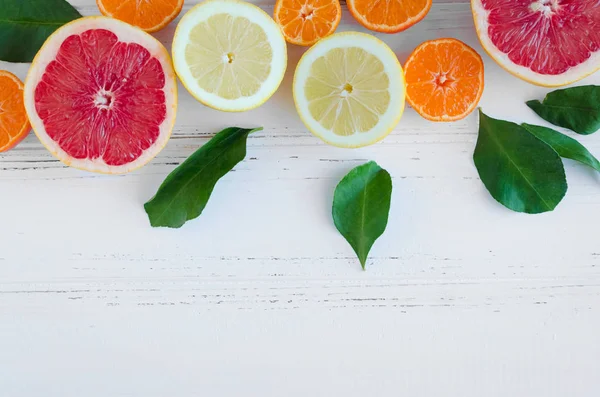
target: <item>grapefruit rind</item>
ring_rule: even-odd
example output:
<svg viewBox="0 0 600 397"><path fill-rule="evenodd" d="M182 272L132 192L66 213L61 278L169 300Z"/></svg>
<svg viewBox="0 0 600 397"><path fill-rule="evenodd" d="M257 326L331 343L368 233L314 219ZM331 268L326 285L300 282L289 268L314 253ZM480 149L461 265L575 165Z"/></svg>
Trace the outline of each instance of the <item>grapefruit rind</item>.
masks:
<svg viewBox="0 0 600 397"><path fill-rule="evenodd" d="M361 14L356 9L355 4L355 0L347 0L347 7L353 17L364 27L370 30L378 32L391 34L401 32L411 27L421 21L429 12L432 6L432 0L428 1L427 5L420 13L415 16L411 17L403 23L397 25L375 24L369 21Z"/></svg>
<svg viewBox="0 0 600 397"><path fill-rule="evenodd" d="M558 87L567 85L580 80L592 74L600 69L600 51L593 52L589 59L563 73L557 75L543 74L535 72L528 68L517 64L510 60L507 54L501 52L491 40L487 32L489 27L488 20L489 11L485 10L480 0L471 0L471 7L475 26L480 43L488 55L500 66L506 71L523 80L535 85L546 87Z"/></svg>
<svg viewBox="0 0 600 397"><path fill-rule="evenodd" d="M5 146L0 146L0 153L5 152L13 148L21 142L29 133L31 126L28 120L17 133L12 140L8 142ZM24 85L18 77L12 73L4 70L0 70L0 76L4 76L9 78L14 81L21 91L24 89Z"/></svg>
<svg viewBox="0 0 600 397"><path fill-rule="evenodd" d="M54 32L46 41L35 57L30 68L25 82L24 99L25 106L32 128L40 141L55 157L68 166L87 171L108 174L123 174L142 167L155 157L164 148L170 137L175 121L177 106L177 89L176 78L168 52L160 42L142 30L119 20L102 16L93 16L78 19L64 25ZM74 158L64 151L46 132L43 122L36 111L34 98L35 90L43 75L49 63L53 61L62 43L68 36L80 34L91 29L108 29L118 37L119 41L127 43L131 42L143 45L161 64L165 78L166 118L159 127L160 132L157 140L136 159L132 162L117 166L109 165L104 162L101 157L94 159L80 159Z"/></svg>
<svg viewBox="0 0 600 397"><path fill-rule="evenodd" d="M381 141L391 133L402 117L405 106L405 82L403 69L395 54L384 42L369 34L356 32L344 32L331 35L319 41L302 55L295 72L293 82L293 95L298 115L312 134L331 145L342 148L357 148L367 146ZM337 135L324 127L312 117L308 108L308 102L304 93L304 85L308 78L312 64L317 59L325 55L328 51L338 48L347 48L350 47L358 47L378 57L382 62L389 80L389 91L392 95L387 111L371 131L362 133L356 133L350 136L343 136Z"/></svg>
<svg viewBox="0 0 600 397"><path fill-rule="evenodd" d="M275 22L270 15L257 6L244 1L234 0L207 0L193 7L183 16L176 29L173 40L172 51L173 62L176 73L183 85L194 98L206 106L222 111L233 112L241 112L257 108L266 102L277 90L283 79L287 65L287 45L280 28ZM229 14L235 17L243 17L260 26L264 31L269 40L273 53L271 68L271 72L257 93L251 96L230 100L206 91L197 82L190 71L185 58L185 51L192 29L198 24L217 14Z"/></svg>

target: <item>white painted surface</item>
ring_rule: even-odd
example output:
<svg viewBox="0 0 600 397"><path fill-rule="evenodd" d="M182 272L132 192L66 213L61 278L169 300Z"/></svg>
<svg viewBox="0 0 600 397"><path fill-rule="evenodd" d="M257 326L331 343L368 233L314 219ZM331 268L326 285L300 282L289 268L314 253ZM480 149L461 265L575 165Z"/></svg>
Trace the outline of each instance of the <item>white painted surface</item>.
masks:
<svg viewBox="0 0 600 397"><path fill-rule="evenodd" d="M0 158L0 397L222 396L279 396L591 397L600 394L600 236L600 177L585 167L566 160L569 192L556 211L535 217L513 213L496 204L479 181L471 157L476 138L477 116L449 124L428 123L408 108L397 130L380 144L355 151L326 146L307 132L294 111L290 89L293 70L303 50L290 46L288 71L281 89L266 105L252 112L230 115L208 109L197 103L181 88L177 127L166 149L146 167L127 176L99 176L63 167L31 135L20 146ZM172 169L222 127L264 125L265 131L250 137L247 159L219 183L203 216L178 230L151 229L142 206ZM330 209L333 190L338 180L351 168L367 160L376 160L393 175L394 191L388 231L374 245L366 272L362 271L349 246L332 225ZM426 39L449 36L464 40L480 52L467 3L438 1L424 21L406 32L382 37L404 61L409 51ZM522 102L541 97L548 91L517 80L486 57L486 87L481 105L490 116L540 123ZM600 136L576 137L595 154L600 156ZM98 14L92 0L71 0L85 15ZM345 9L340 30L361 30ZM28 66L2 63L0 67L24 76ZM156 36L168 43L175 24ZM581 83L600 84L600 73ZM271 13L271 1L263 7Z"/></svg>

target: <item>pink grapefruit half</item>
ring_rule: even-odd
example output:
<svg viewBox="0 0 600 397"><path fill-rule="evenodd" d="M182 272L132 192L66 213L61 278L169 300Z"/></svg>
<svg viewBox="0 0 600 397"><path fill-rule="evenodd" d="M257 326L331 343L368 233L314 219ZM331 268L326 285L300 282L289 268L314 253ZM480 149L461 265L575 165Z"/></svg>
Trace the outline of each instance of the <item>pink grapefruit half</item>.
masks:
<svg viewBox="0 0 600 397"><path fill-rule="evenodd" d="M63 163L83 170L113 174L124 173L143 166L159 153L168 141L174 124L177 104L177 90L175 74L168 53L162 44L145 32L115 19L103 17L85 17L62 26L49 37L33 61L25 83L24 96L26 110L33 129L44 146Z"/></svg>
<svg viewBox="0 0 600 397"><path fill-rule="evenodd" d="M472 8L476 29L482 45L488 54L502 67L511 73L531 83L544 86L562 86L581 79L600 69L600 0L472 0Z"/></svg>

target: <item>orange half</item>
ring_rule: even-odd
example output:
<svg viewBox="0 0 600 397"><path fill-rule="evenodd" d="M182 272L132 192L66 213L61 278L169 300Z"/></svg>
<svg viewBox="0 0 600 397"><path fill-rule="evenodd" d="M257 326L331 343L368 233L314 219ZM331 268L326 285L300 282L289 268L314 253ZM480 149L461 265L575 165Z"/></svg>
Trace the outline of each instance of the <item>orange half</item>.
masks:
<svg viewBox="0 0 600 397"><path fill-rule="evenodd" d="M395 33L407 29L424 18L431 8L432 0L347 0L347 5L350 12L357 21L366 28L371 30L386 33Z"/></svg>
<svg viewBox="0 0 600 397"><path fill-rule="evenodd" d="M99 10L103 15L117 19L138 27L147 32L155 32L160 30L166 26L178 16L183 6L184 0L96 0Z"/></svg>
<svg viewBox="0 0 600 397"><path fill-rule="evenodd" d="M0 152L4 152L14 147L26 137L30 130L30 126L25 109L23 93L24 91L24 84L13 74L7 71L0 70Z"/></svg>
<svg viewBox="0 0 600 397"><path fill-rule="evenodd" d="M404 68L406 84L406 98L409 104L423 117L432 121L452 121L464 118L476 108L484 89L484 64L479 54L465 43L453 38L444 38L425 42L418 46L408 58Z"/></svg>
<svg viewBox="0 0 600 397"><path fill-rule="evenodd" d="M334 33L341 20L341 8L339 0L277 0L274 11L274 20L280 26L285 39L288 43L305 46L309 46L317 42L317 41Z"/></svg>

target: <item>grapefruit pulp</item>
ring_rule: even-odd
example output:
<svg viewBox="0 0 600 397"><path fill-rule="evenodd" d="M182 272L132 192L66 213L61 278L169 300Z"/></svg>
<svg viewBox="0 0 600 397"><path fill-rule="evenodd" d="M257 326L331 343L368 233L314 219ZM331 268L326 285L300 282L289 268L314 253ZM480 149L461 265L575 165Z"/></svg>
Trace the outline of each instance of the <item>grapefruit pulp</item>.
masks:
<svg viewBox="0 0 600 397"><path fill-rule="evenodd" d="M62 26L49 37L33 61L26 80L24 93L25 107L35 133L47 149L65 164L84 170L114 174L128 172L147 163L164 147L170 136L175 119L177 100L175 76L167 50L150 35L121 21L104 17L86 17Z"/></svg>
<svg viewBox="0 0 600 397"><path fill-rule="evenodd" d="M562 86L581 79L600 68L600 1L596 0L472 0L472 8L476 29L482 45L488 53L498 64L511 73L531 83L544 86Z"/></svg>

